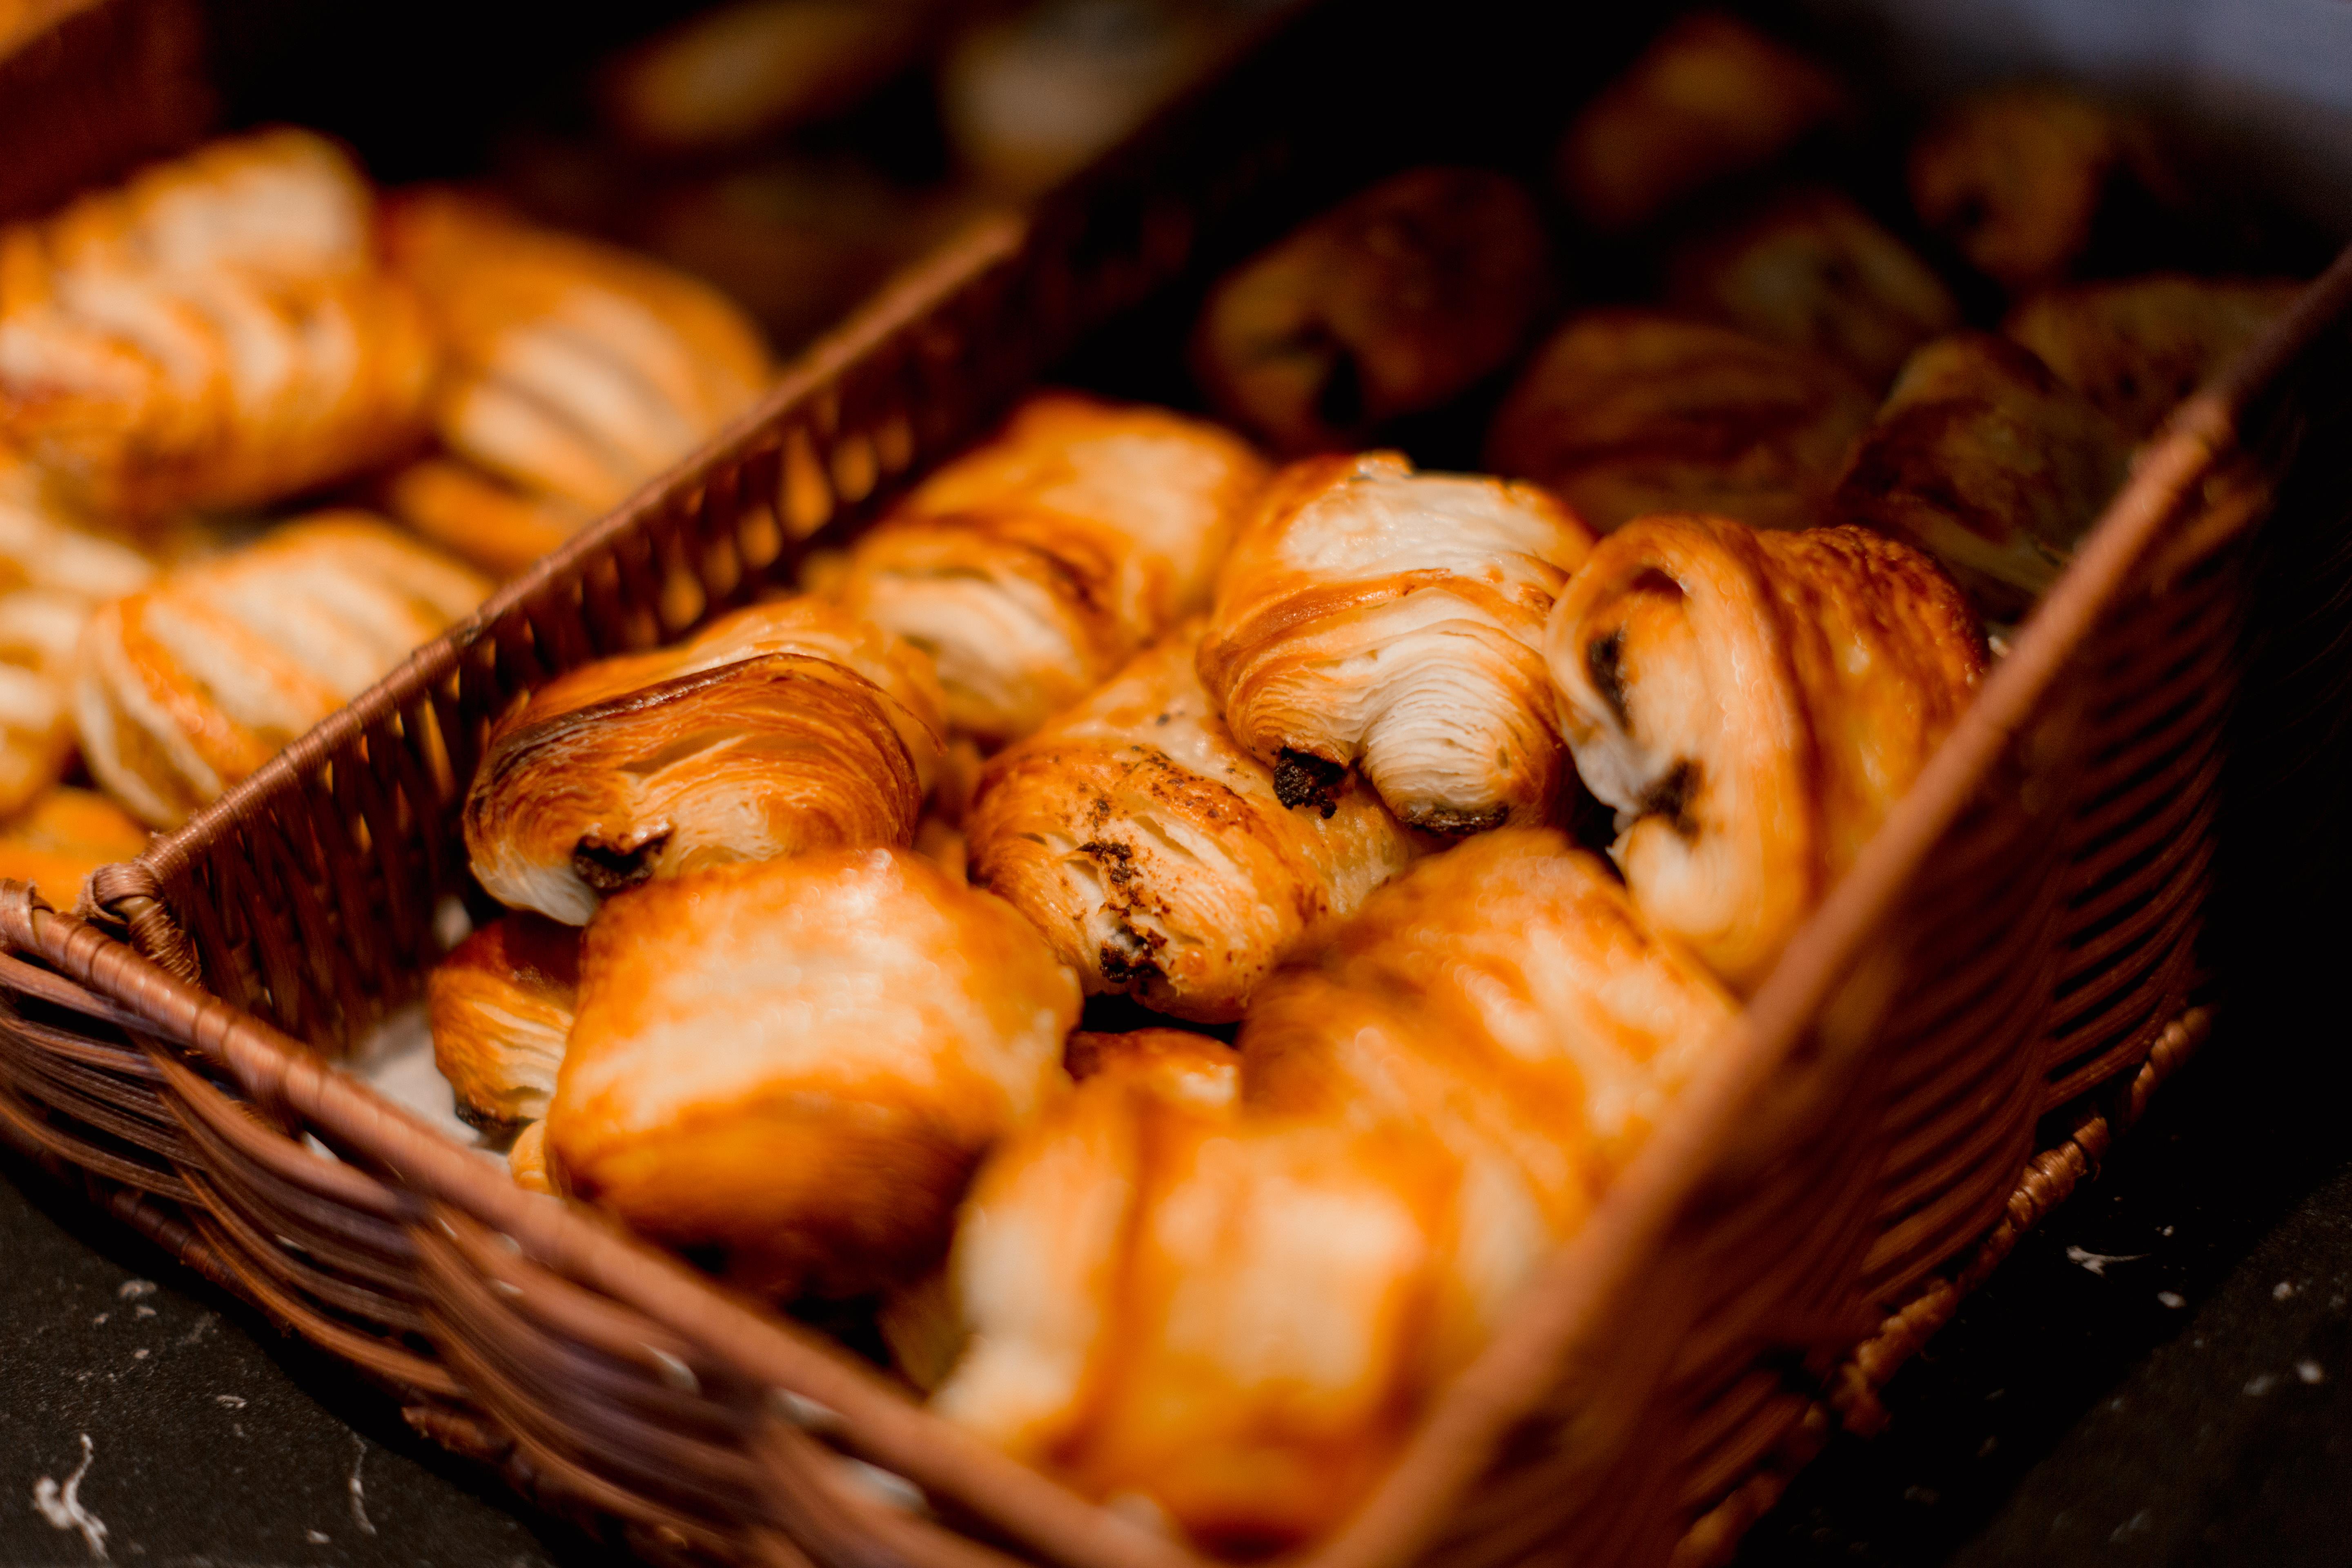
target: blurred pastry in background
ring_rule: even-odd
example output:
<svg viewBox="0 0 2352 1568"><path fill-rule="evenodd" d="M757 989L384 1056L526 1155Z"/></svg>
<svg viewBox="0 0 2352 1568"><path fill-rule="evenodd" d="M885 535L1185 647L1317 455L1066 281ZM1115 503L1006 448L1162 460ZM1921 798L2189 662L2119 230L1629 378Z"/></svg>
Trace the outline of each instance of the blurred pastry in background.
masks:
<svg viewBox="0 0 2352 1568"><path fill-rule="evenodd" d="M99 609L80 638L71 708L84 758L97 781L138 816L156 828L171 828L266 763L284 746L390 671L411 651L472 611L488 589L481 576L399 530L365 513L330 512L298 521L240 550L168 573L151 585Z"/></svg>
<svg viewBox="0 0 2352 1568"><path fill-rule="evenodd" d="M1790 529L1816 525L1854 437L1869 423L1874 399L1868 386L1842 363L1807 349L1769 342L1733 329L1646 310L1610 309L1575 316L1538 352L1494 417L1485 456L1493 470L1544 485L1603 534L1651 513L1692 511L1732 517L1755 527Z"/></svg>
<svg viewBox="0 0 2352 1568"><path fill-rule="evenodd" d="M476 877L494 899L575 926L587 922L605 897L640 883L737 862L840 847L910 843L942 754L941 697L922 654L826 601L801 595L734 612L675 647L589 663L547 683L494 725L463 811L463 834Z"/></svg>
<svg viewBox="0 0 2352 1568"><path fill-rule="evenodd" d="M488 922L457 944L426 978L425 1003L436 1068L454 1091L457 1114L478 1127L518 1126L543 1118L551 1097L578 1000L580 931L528 912L515 912Z"/></svg>
<svg viewBox="0 0 2352 1568"><path fill-rule="evenodd" d="M2013 623L2053 584L2123 479L2131 443L2124 431L2083 394L2063 384L2032 353L2006 339L1973 332L1939 339L1913 354L1855 453L1832 503L1836 518L1908 541L1939 559L1986 616Z"/></svg>
<svg viewBox="0 0 2352 1568"><path fill-rule="evenodd" d="M2029 349L2063 382L2088 398L2136 441L2152 435L2172 409L2225 367L2287 309L2304 286L2292 279L2203 279L2180 274L2161 275L2060 287L2032 297L2012 310L2002 331Z"/></svg>
<svg viewBox="0 0 2352 1568"><path fill-rule="evenodd" d="M461 459L430 457L407 465L385 478L382 487L384 509L425 538L499 580L513 577L570 539L591 518L584 509L559 497L517 488Z"/></svg>
<svg viewBox="0 0 2352 1568"><path fill-rule="evenodd" d="M1108 679L1136 653L1206 605L1215 573L1267 469L1248 444L1218 426L1156 407L1111 404L1075 393L1033 394L992 437L940 469L856 542L835 591L851 609L901 637L936 659L951 727L988 746L1026 735Z"/></svg>
<svg viewBox="0 0 2352 1568"><path fill-rule="evenodd" d="M2191 190L2146 118L2099 101L2067 88L2031 84L1999 88L1961 100L1929 126L1911 149L1907 178L1914 205L1924 226L1948 238L1977 269L2012 292L2021 293L2059 281L2092 262L2095 251L2145 251L2157 232L2189 222L2197 205Z"/></svg>
<svg viewBox="0 0 2352 1568"><path fill-rule="evenodd" d="M1364 783L1349 781L1331 795L1328 813L1288 810L1276 795L1272 769L1234 742L1195 670L1198 623L1146 651L1094 695L993 759L982 773L969 819L972 881L1005 898L1038 926L1091 994L1125 994L1159 1011L1205 1023L1238 1020L1255 990L1275 968L1412 861L1418 847Z"/></svg>
<svg viewBox="0 0 2352 1568"><path fill-rule="evenodd" d="M1967 601L1931 558L1909 545L1853 526L1775 533L1703 516L1643 518L1605 539L1559 599L1545 640L1563 731L1586 786L1618 815L1612 853L1644 920L1694 950L1726 983L1745 994L1760 984L1787 942L1871 837L1971 700L1986 661L1983 634Z"/></svg>
<svg viewBox="0 0 2352 1568"><path fill-rule="evenodd" d="M1503 365L1522 344L1551 295L1550 247L1534 201L1516 181L1485 169L1424 167L1391 177L1313 219L1221 280L1202 309L1190 353L1196 377L1219 412L1286 455L1353 447L1390 421L1444 403Z"/></svg>
<svg viewBox="0 0 2352 1568"><path fill-rule="evenodd" d="M1679 247L1671 258L1668 302L1675 309L1717 320L1758 338L1838 360L1873 388L1885 387L1915 347L1959 326L1960 311L1951 293L1926 263L1846 196L1828 188L1808 188L1789 193L1749 215Z"/></svg>
<svg viewBox="0 0 2352 1568"><path fill-rule="evenodd" d="M824 851L654 882L612 900L587 931L577 1016L545 1127L548 1152L572 1194L605 1207L640 1234L683 1249L741 1288L767 1295L849 1295L916 1282L943 1257L970 1173L994 1142L1031 1122L1066 1086L1062 1043L1079 1015L1079 986L1029 923L1002 900L952 880L911 851L879 848Z"/></svg>
<svg viewBox="0 0 2352 1568"><path fill-rule="evenodd" d="M772 369L757 327L714 289L637 255L527 224L486 203L449 192L424 190L389 203L384 223L392 265L421 295L447 356L433 401L433 425L448 451L552 520L567 510L582 523L611 508L749 407L767 386ZM454 489L429 489L416 520L461 552L472 530L452 531ZM510 535L494 530L511 511L483 505L496 544L483 549L484 565L511 570Z"/></svg>
<svg viewBox="0 0 2352 1568"><path fill-rule="evenodd" d="M57 787L42 795L0 828L0 878L27 882L56 909L72 911L90 874L105 865L131 859L144 850L150 837L149 830L103 795L79 788Z"/></svg>
<svg viewBox="0 0 2352 1568"><path fill-rule="evenodd" d="M76 504L103 515L135 521L186 506L236 507L284 499L379 464L418 441L437 349L415 295L379 265L373 195L358 171L333 145L308 132L283 129L221 142L142 172L125 185L83 197L52 218L0 230L0 438L58 479Z"/></svg>
<svg viewBox="0 0 2352 1568"><path fill-rule="evenodd" d="M1703 11L1685 16L1665 28L1634 62L1580 110L1559 144L1556 167L1561 189L1576 215L1595 229L1613 233L1636 228L1706 187L1764 167L1795 146L1803 137L1850 112L1847 90L1823 66L1723 12Z"/></svg>
<svg viewBox="0 0 2352 1568"><path fill-rule="evenodd" d="M1351 769L1408 825L1443 834L1549 821L1570 775L1551 721L1552 697L1539 647L1554 597L1592 549L1592 531L1543 489L1480 476L1417 473L1400 453L1304 459L1281 471L1267 487L1223 568L1198 668L1237 743L1269 767L1282 805L1333 813Z"/></svg>

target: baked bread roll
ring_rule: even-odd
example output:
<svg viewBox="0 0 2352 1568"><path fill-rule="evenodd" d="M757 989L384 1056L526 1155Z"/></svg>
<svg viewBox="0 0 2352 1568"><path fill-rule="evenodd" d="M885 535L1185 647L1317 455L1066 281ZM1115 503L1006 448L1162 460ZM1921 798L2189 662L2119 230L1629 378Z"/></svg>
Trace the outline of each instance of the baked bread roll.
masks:
<svg viewBox="0 0 2352 1568"><path fill-rule="evenodd" d="M838 847L910 843L940 754L940 697L921 657L898 640L824 601L800 596L752 606L719 619L680 646L594 662L549 682L494 725L462 814L465 840L478 880L497 900L573 925L585 923L606 895L640 883L725 864Z"/></svg>
<svg viewBox="0 0 2352 1568"><path fill-rule="evenodd" d="M971 880L1004 898L1035 923L1090 994L1125 994L1159 1011L1205 1023L1239 1019L1255 988L1286 958L1410 862L1416 846L1368 786L1350 779L1328 799L1328 813L1288 810L1277 796L1271 769L1234 743L1196 674L1197 623L1147 651L1085 702L994 759L983 772L968 820Z"/></svg>
<svg viewBox="0 0 2352 1568"><path fill-rule="evenodd" d="M438 351L413 293L382 270L373 242L373 195L347 158L320 138L288 129L227 141L148 170L121 188L89 195L49 220L0 229L0 438L59 478L80 503L110 515L147 518L179 506L247 506L308 489L381 462L417 439Z"/></svg>
<svg viewBox="0 0 2352 1568"><path fill-rule="evenodd" d="M460 942L431 973L426 983L426 1013L438 1070L453 1089L458 1116L476 1126L500 1127L533 1122L545 1115L578 1002L580 931L526 911L492 920Z"/></svg>
<svg viewBox="0 0 2352 1568"><path fill-rule="evenodd" d="M244 549L166 574L152 585L99 609L80 639L72 710L84 757L95 778L138 816L157 828L173 827L387 672L410 652L473 610L488 588L478 575L366 513L329 511L285 526Z"/></svg>
<svg viewBox="0 0 2352 1568"><path fill-rule="evenodd" d="M1721 12L1686 15L1667 27L1625 71L1591 100L1570 125L1559 148L1557 166L1561 190L1579 216L1596 229L1613 232L1638 227L1706 187L1769 164L1810 132L1848 112L1846 90L1822 66Z"/></svg>
<svg viewBox="0 0 2352 1568"><path fill-rule="evenodd" d="M1214 406L1230 420L1288 455L1352 448L1393 419L1439 405L1505 363L1525 339L1550 294L1549 244L1532 199L1513 179L1484 169L1428 167L1398 174L1318 216L1221 280L1202 309L1191 350L1195 374Z"/></svg>
<svg viewBox="0 0 2352 1568"><path fill-rule="evenodd" d="M1984 639L1965 599L1930 559L1910 546L1851 526L1787 533L1759 532L1726 520L1680 516L1644 519L1605 539L1555 605L1544 646L1559 694L1561 727L1586 786L1619 814L1612 853L1646 921L1694 949L1725 981L1744 994L1759 984L1797 927L1856 857L1969 702L1984 668Z"/></svg>
<svg viewBox="0 0 2352 1568"><path fill-rule="evenodd" d="M74 910L89 876L103 866L132 858L143 850L149 839L147 829L105 796L87 790L61 786L48 791L0 829L0 877L31 884L55 909Z"/></svg>
<svg viewBox="0 0 2352 1568"><path fill-rule="evenodd" d="M1272 767L1280 802L1334 813L1347 770L1358 769L1392 812L1413 826L1451 834L1546 820L1566 779L1538 646L1554 595L1591 550L1591 531L1542 489L1482 477L1417 473L1400 454L1302 460L1271 484L1227 560L1199 657L1200 674L1238 744Z"/></svg>
<svg viewBox="0 0 2352 1568"><path fill-rule="evenodd" d="M584 939L578 1013L546 1124L549 1154L572 1193L607 1208L641 1234L706 1258L730 1281L758 1293L850 1295L919 1279L943 1254L968 1176L992 1143L1030 1122L1065 1085L1062 1043L1079 1015L1078 985L1029 924L998 899L954 882L909 850L835 849L650 883L606 904Z"/></svg>
<svg viewBox="0 0 2352 1568"><path fill-rule="evenodd" d="M1071 393L1047 392L1027 398L995 436L937 472L856 543L837 591L850 607L935 658L952 727L990 746L1020 738L1086 694L1185 616L1202 608L1240 517L1265 479L1265 465L1245 443L1216 426L1153 407L1111 405Z"/></svg>
<svg viewBox="0 0 2352 1568"><path fill-rule="evenodd" d="M445 192L425 191L388 205L385 227L392 265L421 293L450 359L435 395L434 426L451 452L529 494L547 496L578 509L583 521L603 513L751 405L771 380L771 363L758 331L739 310L706 285L643 258L591 241L531 226L484 204Z"/></svg>
<svg viewBox="0 0 2352 1568"><path fill-rule="evenodd" d="M2081 393L2135 440L2151 436L2176 406L2249 346L2295 299L2303 285L2284 279L2209 279L2161 274L2116 281L2074 285L2048 290L2023 302L2009 317L2003 331L2033 352L2063 383Z"/></svg>
<svg viewBox="0 0 2352 1568"><path fill-rule="evenodd" d="M1816 524L1852 442L1870 420L1874 397L1861 379L1836 360L1706 322L1629 308L1591 312L1571 320L1538 353L1496 415L1485 453L1490 468L1546 486L1603 533L1652 512L1698 511L1728 516L1759 528L1801 528Z"/></svg>
<svg viewBox="0 0 2352 1568"><path fill-rule="evenodd" d="M1929 343L1911 358L1856 452L1832 501L1838 521L1867 526L1922 547L1944 564L1985 615L2001 622L2020 619L2055 580L2123 478L2130 445L2123 431L2084 395L2061 383L2035 355L2006 339L1964 332Z"/></svg>
<svg viewBox="0 0 2352 1568"><path fill-rule="evenodd" d="M1739 220L1679 247L1670 263L1669 302L1678 309L1716 319L1756 337L1837 360L1871 387L1885 387L1916 346L1959 326L1959 306L1928 265L1843 195L1821 187L1790 192Z"/></svg>

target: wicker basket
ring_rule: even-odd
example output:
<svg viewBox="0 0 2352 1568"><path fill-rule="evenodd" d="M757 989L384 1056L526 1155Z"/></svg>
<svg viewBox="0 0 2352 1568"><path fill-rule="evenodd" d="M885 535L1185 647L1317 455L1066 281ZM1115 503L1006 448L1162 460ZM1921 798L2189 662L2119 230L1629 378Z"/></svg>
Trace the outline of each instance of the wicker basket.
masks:
<svg viewBox="0 0 2352 1568"><path fill-rule="evenodd" d="M946 1426L854 1357L568 1205L535 1195L325 1062L419 989L445 900L464 891L455 818L493 714L554 671L676 637L856 531L899 489L1115 316L1117 353L1182 310L1129 308L1237 254L1280 222L1445 132L1536 138L1504 114L1445 119L1488 85L1467 74L1424 123L1394 110L1356 18L1328 5L1298 18L1103 163L1028 212L975 223L808 353L753 416L551 558L140 860L100 873L87 923L0 885L0 1127L207 1275L382 1381L422 1431L504 1468L546 1506L617 1521L646 1553L793 1563L1183 1568L1192 1553ZM2191 998L2198 924L2220 837L2224 721L2245 649L2248 579L2263 552L2335 564L2263 585L2283 627L2352 584L2343 551L2284 549L2343 521L2347 443L2301 437L2347 385L2350 255L2228 377L2184 405L1904 804L1793 944L1698 1082L1483 1356L1438 1398L1383 1486L1310 1559L1321 1568L1488 1563L1564 1551L1587 1563L1718 1563L1835 1420L1877 1420L1874 1391L2049 1205L2063 1197L2205 1031ZM2352 652L2323 641L2297 691L2340 687Z"/></svg>

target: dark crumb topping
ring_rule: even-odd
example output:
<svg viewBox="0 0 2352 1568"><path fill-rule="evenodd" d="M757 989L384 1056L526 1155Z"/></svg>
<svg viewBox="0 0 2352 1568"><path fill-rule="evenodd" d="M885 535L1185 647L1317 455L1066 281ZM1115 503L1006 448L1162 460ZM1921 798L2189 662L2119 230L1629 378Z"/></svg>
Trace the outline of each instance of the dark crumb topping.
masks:
<svg viewBox="0 0 2352 1568"><path fill-rule="evenodd" d="M1156 956L1158 950L1164 946L1167 939L1158 932L1135 927L1121 921L1112 939L1102 943L1097 953L1103 979L1112 985L1143 984L1164 974Z"/></svg>
<svg viewBox="0 0 2352 1568"><path fill-rule="evenodd" d="M1316 807L1326 819L1336 812L1336 796L1347 775L1348 768L1343 764L1286 748L1280 752L1274 772L1273 782L1277 799L1285 807Z"/></svg>

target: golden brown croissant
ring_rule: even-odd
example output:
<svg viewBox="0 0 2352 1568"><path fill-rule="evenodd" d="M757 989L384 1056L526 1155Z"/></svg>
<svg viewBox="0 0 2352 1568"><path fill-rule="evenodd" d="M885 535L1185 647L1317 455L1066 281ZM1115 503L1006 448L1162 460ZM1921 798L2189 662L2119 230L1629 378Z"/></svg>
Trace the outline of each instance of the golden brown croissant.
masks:
<svg viewBox="0 0 2352 1568"><path fill-rule="evenodd" d="M1265 479L1264 460L1223 428L1155 407L1110 405L1074 394L1050 392L1030 396L994 437L939 471L857 542L837 591L850 606L936 658L952 726L991 745L1021 737L1086 694L1183 617L1202 608L1238 520Z"/></svg>
<svg viewBox="0 0 2352 1568"><path fill-rule="evenodd" d="M1091 994L1124 994L1176 1016L1212 1023L1240 1018L1256 984L1332 918L1348 912L1413 858L1412 838L1364 784L1350 780L1328 800L1328 814L1288 810L1277 797L1271 770L1234 742L1195 673L1198 623L1150 649L1085 702L994 759L983 773L968 820L971 879L1005 898L1035 923Z"/></svg>
<svg viewBox="0 0 2352 1568"><path fill-rule="evenodd" d="M2147 121L2060 87L2030 85L1999 89L1961 101L1922 135L1910 154L1908 178L1913 203L1924 225L1950 239L1977 268L2011 290L2027 290L2062 279L2109 236L2101 231L2146 226L2151 217L2185 215L2193 200Z"/></svg>
<svg viewBox="0 0 2352 1568"><path fill-rule="evenodd" d="M426 1011L437 1068L455 1093L458 1115L478 1126L509 1126L543 1118L555 1084L577 1002L580 931L527 912L516 912L487 923L457 944L432 972L426 984Z"/></svg>
<svg viewBox="0 0 2352 1568"><path fill-rule="evenodd" d="M578 237L533 227L483 204L444 192L420 192L390 205L385 224L393 266L420 291L452 360L436 395L435 426L452 451L527 490L550 495L593 515L608 509L750 406L768 384L772 368L759 331L732 304L705 285L645 258Z"/></svg>
<svg viewBox="0 0 2352 1568"><path fill-rule="evenodd" d="M1029 1122L1066 1083L1061 1049L1080 1009L1078 985L1029 924L1000 900L954 882L909 850L829 850L651 883L611 900L587 931L578 1012L546 1127L547 1150L572 1192L607 1207L638 1231L672 1246L715 1251L728 1278L757 1291L850 1294L919 1279L943 1253L966 1179L992 1142Z"/></svg>
<svg viewBox="0 0 2352 1568"><path fill-rule="evenodd" d="M551 682L495 724L464 809L463 832L477 879L495 899L572 924L586 923L604 896L649 879L819 848L910 842L940 752L940 697L922 658L898 640L824 601L801 596L752 606L721 618L677 647L594 662Z"/></svg>
<svg viewBox="0 0 2352 1568"><path fill-rule="evenodd" d="M302 491L383 460L417 438L437 350L414 294L381 269L373 249L372 193L342 153L305 132L278 131L223 142L149 170L121 188L88 196L47 222L0 229L0 436L70 486L82 502L110 514L144 517L181 505L242 506Z"/></svg>
<svg viewBox="0 0 2352 1568"><path fill-rule="evenodd" d="M1589 103L1571 124L1558 150L1560 187L1578 215L1596 228L1615 232L1641 226L1704 187L1768 164L1809 132L1846 112L1846 90L1818 64L1727 15L1710 11L1688 15L1666 28L1635 62Z"/></svg>
<svg viewBox="0 0 2352 1568"><path fill-rule="evenodd" d="M1564 731L1586 786L1618 812L1619 835L1612 850L1645 919L1691 947L1736 989L1752 990L1831 883L1848 868L1968 703L1983 669L1983 638L1965 599L1929 558L1909 546L1853 527L1769 534L1717 518L1660 517L1640 521L1603 542L1556 605L1545 641Z"/></svg>
<svg viewBox="0 0 2352 1568"><path fill-rule="evenodd" d="M1874 397L1861 380L1835 360L1719 326L1646 310L1608 309L1574 318L1540 351L1499 409L1488 435L1486 460L1496 471L1544 484L1604 533L1652 512L1696 511L1729 516L1759 528L1800 528L1816 524L1849 447L1870 418Z"/></svg>
<svg viewBox="0 0 2352 1568"><path fill-rule="evenodd" d="M1450 833L1546 820L1568 771L1549 720L1551 698L1538 647L1553 597L1592 547L1590 530L1542 489L1482 477L1417 473L1396 453L1297 462L1270 484L1222 572L1211 622L1199 651L1199 671L1238 744L1274 768L1282 804L1336 809L1335 788L1356 767L1393 813L1413 826Z"/></svg>
<svg viewBox="0 0 2352 1568"><path fill-rule="evenodd" d="M2063 287L2034 296L2011 311L2003 331L2032 351L2063 382L2084 395L2135 440L2151 435L2173 408L2252 342L2293 301L2302 286L2292 279L2204 279L2172 273Z"/></svg>
<svg viewBox="0 0 2352 1568"><path fill-rule="evenodd" d="M29 883L58 910L72 910L89 876L102 866L133 858L144 848L150 836L145 828L101 794L60 786L47 792L0 830L0 877Z"/></svg>
<svg viewBox="0 0 2352 1568"><path fill-rule="evenodd" d="M100 608L81 637L73 695L74 718L86 762L98 780L133 813L159 828L176 826L476 606L488 585L476 574L377 519L356 512L330 512L289 524L245 549L167 574L153 585Z"/></svg>
<svg viewBox="0 0 2352 1568"><path fill-rule="evenodd" d="M1841 482L1832 506L1840 521L1867 526L1923 547L1942 563L1987 616L2017 620L2053 582L2123 477L2129 445L2121 430L2079 393L2063 384L2032 353L2006 340L1981 333L1961 333L1929 343L1909 360Z"/></svg>
<svg viewBox="0 0 2352 1568"><path fill-rule="evenodd" d="M1672 258L1669 301L1679 309L1715 318L1754 336L1838 360L1873 387L1885 386L1915 347L1959 325L1958 301L1928 266L1847 197L1832 190L1814 188L1791 192L1731 226L1684 245Z"/></svg>
<svg viewBox="0 0 2352 1568"><path fill-rule="evenodd" d="M1192 342L1194 374L1218 410L1280 451L1292 454L1352 448L1390 420L1436 406L1502 365L1523 342L1550 292L1549 243L1533 201L1514 180L1486 170L1429 167L1394 175L1307 224L1220 281L1204 305Z"/></svg>

